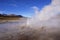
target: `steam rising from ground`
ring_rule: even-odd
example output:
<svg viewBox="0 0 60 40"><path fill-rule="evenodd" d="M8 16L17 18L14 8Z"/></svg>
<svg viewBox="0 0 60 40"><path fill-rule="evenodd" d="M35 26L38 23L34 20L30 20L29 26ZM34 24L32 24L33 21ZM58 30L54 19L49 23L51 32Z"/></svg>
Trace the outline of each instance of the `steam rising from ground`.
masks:
<svg viewBox="0 0 60 40"><path fill-rule="evenodd" d="M33 7L35 9L35 16L32 17L31 19L28 19L28 21L27 21L27 26L30 26L32 28L37 30L40 30L39 32L40 32L40 36L39 37L40 39L39 40L60 40L60 34L59 33L60 33L60 0L52 0L51 4L47 5L41 11L38 11L39 8L36 7ZM41 33L42 33L42 34ZM59 36L58 36L59 35Z"/></svg>
<svg viewBox="0 0 60 40"><path fill-rule="evenodd" d="M35 16L33 16L29 21L28 19L27 25L33 27L37 26L37 28L43 26L49 26L47 27L51 26L54 27L52 26L57 26L55 27L60 26L59 24L60 22L60 0L52 0L51 4L47 5L40 11L39 12L37 7L33 7L35 10Z"/></svg>
<svg viewBox="0 0 60 40"><path fill-rule="evenodd" d="M2 33L0 34L1 35L0 40L60 40L60 0L52 0L52 3L51 4L44 7L40 12L37 7L33 7L35 9L35 15L31 19L28 19L28 21L27 21L27 27L25 27L26 26L26 24L23 24L22 28L21 26L18 26L16 27L16 25L14 25L13 27L12 26L10 27L10 25L8 25L9 26L9 28L7 28L9 30L8 32L6 32L7 34L5 34L3 31L4 35L7 35L5 36L4 37L2 36L3 34ZM19 23L18 25L20 25ZM2 29L3 30L3 29ZM11 30L11 31L10 31ZM11 33L11 34L10 33ZM1 35L2 34L2 35ZM10 35L9 35L10 34Z"/></svg>

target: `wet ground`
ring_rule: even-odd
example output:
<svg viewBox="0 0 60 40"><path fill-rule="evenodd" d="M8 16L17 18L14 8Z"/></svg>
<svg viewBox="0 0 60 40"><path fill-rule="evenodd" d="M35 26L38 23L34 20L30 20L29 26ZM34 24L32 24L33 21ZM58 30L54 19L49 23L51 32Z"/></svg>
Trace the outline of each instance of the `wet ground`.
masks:
<svg viewBox="0 0 60 40"><path fill-rule="evenodd" d="M26 20L28 19L22 19L18 20L9 20L5 22L0 23L0 39L6 36L10 35L14 35L14 37L16 33L19 33L20 29L20 27L26 24Z"/></svg>
<svg viewBox="0 0 60 40"><path fill-rule="evenodd" d="M47 32L44 28L40 28L36 30L32 28L28 27L25 26L27 21L26 19L23 19L19 20L8 20L7 22L1 23L0 24L0 40L60 40L60 27L58 31L58 28L56 31L52 29L48 29Z"/></svg>

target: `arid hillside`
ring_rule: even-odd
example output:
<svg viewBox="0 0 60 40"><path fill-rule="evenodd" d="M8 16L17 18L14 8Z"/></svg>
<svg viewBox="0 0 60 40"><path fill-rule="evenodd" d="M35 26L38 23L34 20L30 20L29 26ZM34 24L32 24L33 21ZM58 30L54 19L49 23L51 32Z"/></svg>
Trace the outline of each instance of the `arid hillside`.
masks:
<svg viewBox="0 0 60 40"><path fill-rule="evenodd" d="M22 15L18 15L10 14L11 15L4 14L0 14L0 20L16 20L20 18L24 18L23 17Z"/></svg>

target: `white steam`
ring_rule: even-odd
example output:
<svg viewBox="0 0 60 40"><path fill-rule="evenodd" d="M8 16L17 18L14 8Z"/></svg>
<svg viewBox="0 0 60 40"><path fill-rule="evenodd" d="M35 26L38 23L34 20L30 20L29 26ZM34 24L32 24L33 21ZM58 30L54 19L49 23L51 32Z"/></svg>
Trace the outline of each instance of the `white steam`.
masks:
<svg viewBox="0 0 60 40"><path fill-rule="evenodd" d="M30 19L28 20L27 25L33 27L38 26L36 27L37 29L39 25L39 27L44 26L60 26L59 24L60 22L60 0L52 0L51 4L46 6L40 11L39 12L37 7L33 7L35 10L35 14L36 12L35 16L34 16Z"/></svg>

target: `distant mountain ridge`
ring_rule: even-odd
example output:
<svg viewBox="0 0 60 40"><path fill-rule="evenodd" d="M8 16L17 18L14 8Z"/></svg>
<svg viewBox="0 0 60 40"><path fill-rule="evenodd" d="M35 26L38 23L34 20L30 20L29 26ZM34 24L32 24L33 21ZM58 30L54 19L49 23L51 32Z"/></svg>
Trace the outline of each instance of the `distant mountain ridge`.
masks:
<svg viewBox="0 0 60 40"><path fill-rule="evenodd" d="M12 14L9 15L5 14L0 14L0 17L24 17L22 15L18 15Z"/></svg>
<svg viewBox="0 0 60 40"><path fill-rule="evenodd" d="M9 14L0 14L0 21L5 20L18 20L22 18L26 19L28 17L25 17L21 15Z"/></svg>

